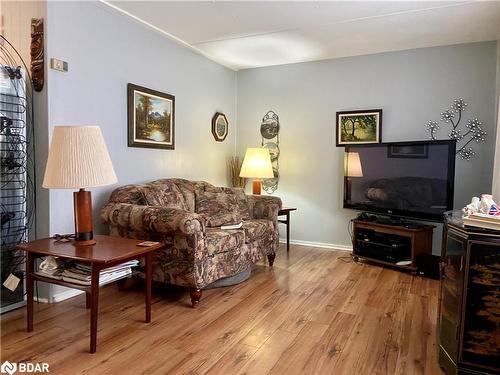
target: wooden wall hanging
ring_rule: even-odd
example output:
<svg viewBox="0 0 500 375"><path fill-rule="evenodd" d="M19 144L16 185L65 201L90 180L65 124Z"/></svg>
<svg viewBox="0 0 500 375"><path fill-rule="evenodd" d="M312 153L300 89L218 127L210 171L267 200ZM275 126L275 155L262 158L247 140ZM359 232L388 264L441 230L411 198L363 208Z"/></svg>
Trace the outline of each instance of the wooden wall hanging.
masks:
<svg viewBox="0 0 500 375"><path fill-rule="evenodd" d="M38 92L43 90L44 83L44 20L41 18L31 18L31 45L30 49L31 59L31 77L33 85L34 90Z"/></svg>

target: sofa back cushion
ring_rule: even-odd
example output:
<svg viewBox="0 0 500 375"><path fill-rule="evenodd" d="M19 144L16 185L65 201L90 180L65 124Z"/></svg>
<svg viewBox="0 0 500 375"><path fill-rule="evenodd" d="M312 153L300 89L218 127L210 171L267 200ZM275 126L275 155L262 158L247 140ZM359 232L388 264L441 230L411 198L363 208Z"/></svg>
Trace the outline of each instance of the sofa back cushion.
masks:
<svg viewBox="0 0 500 375"><path fill-rule="evenodd" d="M157 180L143 185L141 189L143 193L145 204L152 206L159 206L187 210L187 206L185 203L185 198L177 185L169 180Z"/></svg>
<svg viewBox="0 0 500 375"><path fill-rule="evenodd" d="M196 197L196 213L206 216L208 227L218 227L223 225L236 224L242 221L242 218L239 212L239 209L235 194L227 193L223 191L218 192L202 190L201 189L196 191L195 195Z"/></svg>
<svg viewBox="0 0 500 375"><path fill-rule="evenodd" d="M240 188L219 187L210 186L205 187L205 191L210 192L221 192L234 195L237 203L237 209L240 215L242 220L247 220L251 219L249 207L249 203L246 195L244 189Z"/></svg>
<svg viewBox="0 0 500 375"><path fill-rule="evenodd" d="M142 185L138 184L131 184L116 188L112 193L109 199L110 202L119 203L124 203L136 205L145 205L144 195L141 189Z"/></svg>

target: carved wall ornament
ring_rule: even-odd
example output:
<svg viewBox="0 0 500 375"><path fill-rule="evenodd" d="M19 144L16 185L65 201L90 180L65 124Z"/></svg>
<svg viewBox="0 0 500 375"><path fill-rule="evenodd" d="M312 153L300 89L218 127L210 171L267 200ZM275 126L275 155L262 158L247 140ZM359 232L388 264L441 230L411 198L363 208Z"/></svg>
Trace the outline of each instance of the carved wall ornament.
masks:
<svg viewBox="0 0 500 375"><path fill-rule="evenodd" d="M469 119L465 125L465 128L460 129L459 126L462 119L462 112L466 110L467 104L463 99L456 99L448 110L441 112L441 121L450 127L450 132L448 136L451 140L456 140L457 144L457 149L456 154L460 156L462 160L468 161L476 155L475 151L472 147L468 147L471 142L479 143L485 141L487 134L482 128L483 124L477 118ZM430 133L428 137L432 140L436 140L436 132L440 129L440 125L437 121L429 120L426 125L426 131Z"/></svg>
<svg viewBox="0 0 500 375"><path fill-rule="evenodd" d="M33 87L35 91L42 91L44 84L44 20L41 18L31 18L31 45L30 49L31 59L31 76Z"/></svg>
<svg viewBox="0 0 500 375"><path fill-rule="evenodd" d="M271 163L272 163L274 178L264 179L262 186L265 191L270 194L274 193L278 189L279 175L279 156L280 152L279 145L279 138L280 124L278 115L273 111L268 111L263 117L260 129L262 140L261 145L269 150L271 157Z"/></svg>

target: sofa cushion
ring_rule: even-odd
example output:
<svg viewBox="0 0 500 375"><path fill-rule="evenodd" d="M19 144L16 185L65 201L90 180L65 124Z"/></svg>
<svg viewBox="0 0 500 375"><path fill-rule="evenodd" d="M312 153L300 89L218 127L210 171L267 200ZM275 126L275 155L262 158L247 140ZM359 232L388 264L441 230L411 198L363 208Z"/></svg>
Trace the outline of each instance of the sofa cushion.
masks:
<svg viewBox="0 0 500 375"><path fill-rule="evenodd" d="M243 188L216 187L214 186L206 186L205 191L212 192L224 192L228 194L234 194L238 205L238 210L242 220L247 220L251 218L250 214L249 205L248 199Z"/></svg>
<svg viewBox="0 0 500 375"><path fill-rule="evenodd" d="M244 243L244 232L241 230L222 230L218 228L207 228L206 232L207 238L207 251L210 256L230 251L233 249L237 249L241 247Z"/></svg>
<svg viewBox="0 0 500 375"><path fill-rule="evenodd" d="M268 235L272 235L274 231L273 221L265 219L251 219L253 220L244 221L242 228L245 234L245 243L249 243L264 237Z"/></svg>
<svg viewBox="0 0 500 375"><path fill-rule="evenodd" d="M241 222L242 218L239 212L235 194L228 194L222 191L218 192L213 192L202 190L196 190L196 213L206 216L208 227L219 227L222 225L236 224Z"/></svg>
<svg viewBox="0 0 500 375"><path fill-rule="evenodd" d="M185 210L189 210L185 203L185 199L181 191L176 184L168 180L158 180L147 184L144 184L141 189L143 193L146 205L156 206L160 206Z"/></svg>

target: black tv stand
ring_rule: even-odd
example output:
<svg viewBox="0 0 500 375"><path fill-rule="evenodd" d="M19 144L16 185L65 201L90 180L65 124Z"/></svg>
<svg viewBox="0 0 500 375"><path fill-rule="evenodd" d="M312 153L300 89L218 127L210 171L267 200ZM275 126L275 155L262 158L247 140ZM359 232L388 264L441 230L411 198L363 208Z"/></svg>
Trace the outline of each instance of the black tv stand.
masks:
<svg viewBox="0 0 500 375"><path fill-rule="evenodd" d="M356 261L363 259L376 263L395 267L399 269L411 271L415 275L417 271L417 257L421 254L430 254L432 251L432 238L434 226L421 224L413 222L367 214L363 213L353 220L353 259ZM404 261L409 264L399 264Z"/></svg>

